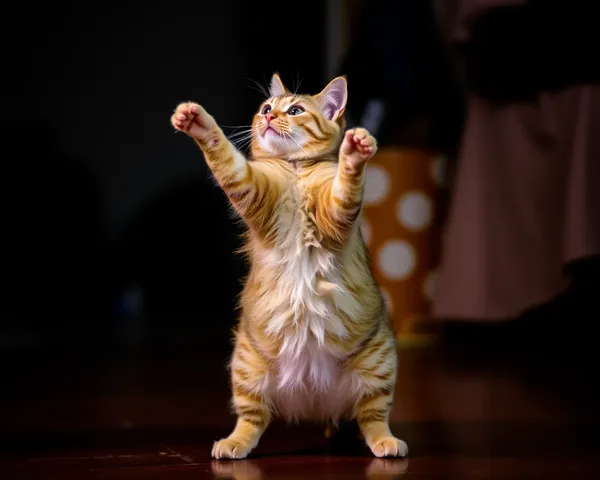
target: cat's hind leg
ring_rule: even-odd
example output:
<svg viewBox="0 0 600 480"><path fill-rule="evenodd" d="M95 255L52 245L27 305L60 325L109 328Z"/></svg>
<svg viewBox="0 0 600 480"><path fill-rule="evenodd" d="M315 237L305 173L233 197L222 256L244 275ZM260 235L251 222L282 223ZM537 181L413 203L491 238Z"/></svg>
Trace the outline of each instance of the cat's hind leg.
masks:
<svg viewBox="0 0 600 480"><path fill-rule="evenodd" d="M376 457L405 457L408 453L408 446L404 441L395 437L392 433L389 426L389 418L392 407L396 380L397 360L396 348L393 334L383 327L355 358L353 362L354 373L360 377L362 385L361 394L355 405L354 414L361 432L367 445Z"/></svg>

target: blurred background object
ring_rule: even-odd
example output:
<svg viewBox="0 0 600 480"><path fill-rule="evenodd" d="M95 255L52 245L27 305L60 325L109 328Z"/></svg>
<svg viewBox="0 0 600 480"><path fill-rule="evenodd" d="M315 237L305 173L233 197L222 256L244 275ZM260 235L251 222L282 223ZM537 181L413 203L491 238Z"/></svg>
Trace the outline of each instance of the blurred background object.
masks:
<svg viewBox="0 0 600 480"><path fill-rule="evenodd" d="M598 273L598 256L600 252L600 162L600 143L595 131L600 122L600 67L589 60L600 40L600 35L589 3L527 0L462 0L445 4L444 23L446 38L461 71L466 93L466 122L461 140L456 173L453 184L451 208L446 226L442 268L436 285L434 313L439 319L495 323L547 311L548 304L562 310L563 322L548 329L578 338L587 327L584 316L600 317L598 306L587 297ZM565 319L582 314L579 321Z"/></svg>
<svg viewBox="0 0 600 480"><path fill-rule="evenodd" d="M384 144L367 166L362 225L363 235L370 252L373 271L387 302L389 315L395 327L398 344L403 347L424 346L438 340L439 330L431 318L431 313L434 287L440 261L442 216L446 201L443 177L446 157L435 151Z"/></svg>

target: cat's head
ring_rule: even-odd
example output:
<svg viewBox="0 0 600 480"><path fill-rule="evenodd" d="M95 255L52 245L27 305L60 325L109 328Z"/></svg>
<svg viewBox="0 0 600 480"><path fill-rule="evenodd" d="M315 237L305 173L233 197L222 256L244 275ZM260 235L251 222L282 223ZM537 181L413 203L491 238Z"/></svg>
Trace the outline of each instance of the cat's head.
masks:
<svg viewBox="0 0 600 480"><path fill-rule="evenodd" d="M252 121L252 152L255 157L263 156L276 157L288 160L319 157L335 151L341 142L344 126L344 115L347 99L347 83L345 77L338 77L333 80L317 95L307 95L295 94L286 88L278 75L274 74L271 81L269 92L270 97L261 104Z"/></svg>

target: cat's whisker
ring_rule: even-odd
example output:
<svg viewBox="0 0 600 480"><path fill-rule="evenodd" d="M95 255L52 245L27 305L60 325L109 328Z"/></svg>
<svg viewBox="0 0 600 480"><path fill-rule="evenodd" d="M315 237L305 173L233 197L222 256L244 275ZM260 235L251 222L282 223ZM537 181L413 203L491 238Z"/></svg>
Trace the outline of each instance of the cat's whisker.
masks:
<svg viewBox="0 0 600 480"><path fill-rule="evenodd" d="M249 78L246 79L249 80L254 83L255 87L253 86L249 86L249 88L251 88L257 91L263 95L265 99L271 98L270 97L270 95L267 88L266 88L259 82L253 79Z"/></svg>
<svg viewBox="0 0 600 480"><path fill-rule="evenodd" d="M232 140L230 140L231 143L237 146L238 145L240 145L247 141L250 138L247 136Z"/></svg>
<svg viewBox="0 0 600 480"><path fill-rule="evenodd" d="M241 131L232 133L229 135L228 136L229 139L234 138L241 136L250 134L252 133L252 129L249 129Z"/></svg>
<svg viewBox="0 0 600 480"><path fill-rule="evenodd" d="M243 140L252 136L252 132L241 132L237 135L232 135L227 138L231 141L239 141Z"/></svg>
<svg viewBox="0 0 600 480"><path fill-rule="evenodd" d="M255 132L250 132L244 136L237 139L237 141L241 141L252 140L256 138L256 135L253 133Z"/></svg>
<svg viewBox="0 0 600 480"><path fill-rule="evenodd" d="M244 128L242 129L244 130L238 130L238 132L241 131L245 131L247 132L253 130L253 127L252 126L248 126ZM234 133L238 133L236 132L231 132Z"/></svg>
<svg viewBox="0 0 600 480"><path fill-rule="evenodd" d="M250 128L253 126L251 125L242 125L232 126L224 125L220 125L220 127L225 128L230 128L234 129L243 128Z"/></svg>
<svg viewBox="0 0 600 480"><path fill-rule="evenodd" d="M298 147L303 153L304 154L306 155L306 151L305 148L300 145L293 137L290 133L286 132L284 132L284 138L285 138L289 137ZM287 144L287 139L286 142Z"/></svg>
<svg viewBox="0 0 600 480"><path fill-rule="evenodd" d="M257 135L256 130L252 129L248 132L246 132L246 135L236 139L231 142L239 149L245 149L252 141L252 140L256 139Z"/></svg>
<svg viewBox="0 0 600 480"><path fill-rule="evenodd" d="M264 91L253 86L249 86L247 87L261 94L263 100L268 98L270 97L266 96Z"/></svg>
<svg viewBox="0 0 600 480"><path fill-rule="evenodd" d="M265 84L263 84L258 81L251 78L248 78L248 79L267 96L269 96L269 90L267 86L265 86L266 82L266 80L265 79Z"/></svg>
<svg viewBox="0 0 600 480"><path fill-rule="evenodd" d="M236 148L241 149L245 148L249 145L251 140L249 139L243 139L242 141L236 142L232 142L232 143Z"/></svg>
<svg viewBox="0 0 600 480"><path fill-rule="evenodd" d="M294 95L297 95L303 80L304 80L304 76L302 79L299 79L299 73L297 76L297 84L294 89Z"/></svg>
<svg viewBox="0 0 600 480"><path fill-rule="evenodd" d="M245 148L249 145L252 140L252 138L244 138L237 142L232 142L238 149Z"/></svg>
<svg viewBox="0 0 600 480"><path fill-rule="evenodd" d="M295 142L298 147L302 149L302 148L298 143L293 137L291 133L291 131L287 131L287 132L283 133L293 141Z"/></svg>
<svg viewBox="0 0 600 480"><path fill-rule="evenodd" d="M233 134L232 134L228 137L230 140L234 140L237 141L241 139L249 137L254 137L255 133L253 129L248 129L248 130L237 132Z"/></svg>
<svg viewBox="0 0 600 480"><path fill-rule="evenodd" d="M250 126L247 126L243 127L239 127L235 129L234 128L232 132L226 134L226 135L229 139L232 136L237 136L237 135L250 132L253 128Z"/></svg>
<svg viewBox="0 0 600 480"><path fill-rule="evenodd" d="M286 144L286 148L287 146L289 150L289 144L287 139L287 135L284 134L282 138L283 138Z"/></svg>

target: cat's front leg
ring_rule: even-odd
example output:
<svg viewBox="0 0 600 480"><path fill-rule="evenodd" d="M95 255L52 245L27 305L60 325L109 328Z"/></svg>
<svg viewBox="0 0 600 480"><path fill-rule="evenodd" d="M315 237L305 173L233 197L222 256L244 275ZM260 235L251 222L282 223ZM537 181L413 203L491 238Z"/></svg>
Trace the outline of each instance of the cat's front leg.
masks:
<svg viewBox="0 0 600 480"><path fill-rule="evenodd" d="M340 150L338 169L336 176L333 183L332 192L334 198L337 199L341 209L345 210L349 212L353 212L359 208L362 200L365 168L367 161L371 159L375 154L377 150L377 143L375 138L364 128L357 128L346 131Z"/></svg>
<svg viewBox="0 0 600 480"><path fill-rule="evenodd" d="M340 150L339 160L340 160L341 173L353 177L362 172L366 164L377 152L377 142L374 136L369 133L369 131L363 128L357 128L346 131Z"/></svg>
<svg viewBox="0 0 600 480"><path fill-rule="evenodd" d="M360 211L363 194L365 168L367 161L373 157L377 150L377 141L365 128L357 128L346 131L340 150L338 167L336 174L331 185L331 204L324 214L328 216L329 222L324 223L329 226L331 231L328 236L343 242L347 237L349 231L352 227Z"/></svg>
<svg viewBox="0 0 600 480"><path fill-rule="evenodd" d="M215 442L212 451L213 458L220 459L241 459L246 457L257 445L261 437L271 421L271 411L263 393L268 371L268 364L265 360L253 347L248 337L243 333L239 333L237 339L231 363L231 382L233 393L233 406L237 415L237 421L234 429L228 437Z"/></svg>
<svg viewBox="0 0 600 480"><path fill-rule="evenodd" d="M176 130L184 132L194 140L203 153L208 165L219 185L227 195L233 206L250 227L262 237L267 237L273 227L271 219L276 204L279 187L276 181L264 171L265 165L251 165L244 156L233 146L215 120L204 108L195 103L182 103L177 108L171 118L171 122Z"/></svg>
<svg viewBox="0 0 600 480"><path fill-rule="evenodd" d="M244 156L231 144L213 117L201 106L195 103L182 103L176 109L171 118L172 125L178 130L184 132L193 139L203 152L209 167L221 187L229 194L239 194L243 191L248 192L250 181L250 167Z"/></svg>
<svg viewBox="0 0 600 480"><path fill-rule="evenodd" d="M266 427L266 423L258 420L252 420L251 417L241 414L238 418L235 428L229 436L214 443L211 454L214 459L244 459L256 446ZM255 411L252 418L258 418L257 414Z"/></svg>

